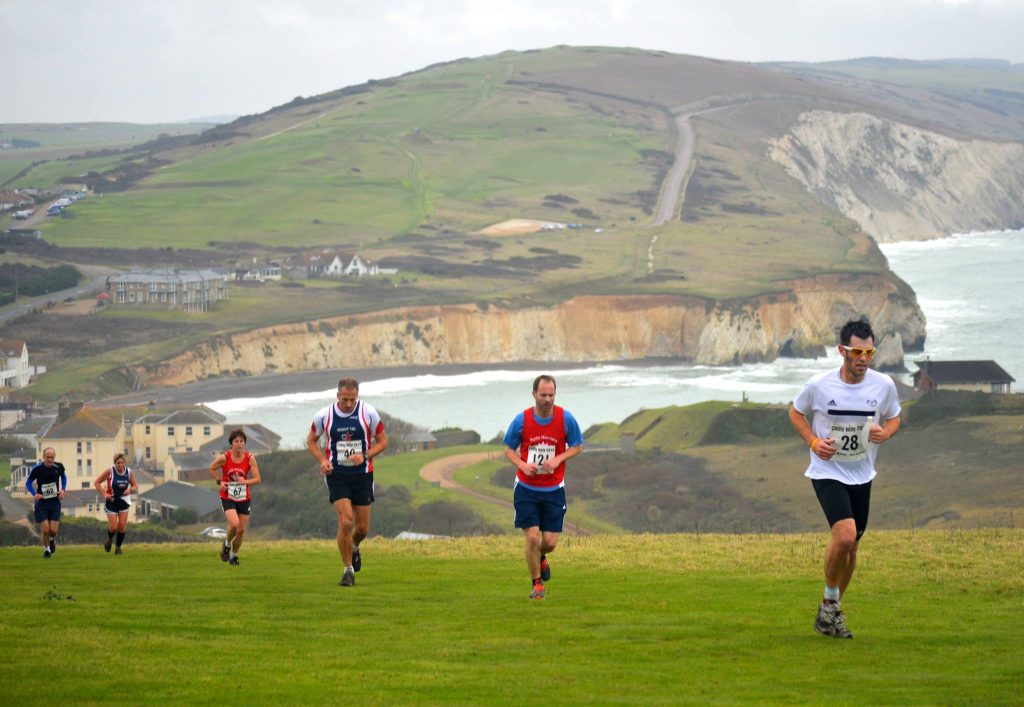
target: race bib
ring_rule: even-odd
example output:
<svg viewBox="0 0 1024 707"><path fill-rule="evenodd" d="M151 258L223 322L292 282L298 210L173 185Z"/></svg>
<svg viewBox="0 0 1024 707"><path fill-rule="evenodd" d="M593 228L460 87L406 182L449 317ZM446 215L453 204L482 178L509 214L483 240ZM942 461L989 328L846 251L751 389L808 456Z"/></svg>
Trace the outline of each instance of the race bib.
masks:
<svg viewBox="0 0 1024 707"><path fill-rule="evenodd" d="M230 499L236 501L244 501L246 497L246 485L239 483L227 483L227 494Z"/></svg>
<svg viewBox="0 0 1024 707"><path fill-rule="evenodd" d="M527 462L538 466L537 473L541 474L552 473L542 468L545 462L555 457L556 449L554 444L533 444L528 447L527 452Z"/></svg>
<svg viewBox="0 0 1024 707"><path fill-rule="evenodd" d="M361 440L340 440L336 443L335 450L337 463L343 466L354 466L354 462L349 460L353 455L362 453L362 444Z"/></svg>
<svg viewBox="0 0 1024 707"><path fill-rule="evenodd" d="M851 462L863 460L867 457L870 430L872 421L854 423L832 422L830 426L830 435L833 439L837 452L832 459L838 462Z"/></svg>
<svg viewBox="0 0 1024 707"><path fill-rule="evenodd" d="M43 483L40 488L40 492L44 499L50 499L58 497L59 491L57 482L53 482L51 483Z"/></svg>

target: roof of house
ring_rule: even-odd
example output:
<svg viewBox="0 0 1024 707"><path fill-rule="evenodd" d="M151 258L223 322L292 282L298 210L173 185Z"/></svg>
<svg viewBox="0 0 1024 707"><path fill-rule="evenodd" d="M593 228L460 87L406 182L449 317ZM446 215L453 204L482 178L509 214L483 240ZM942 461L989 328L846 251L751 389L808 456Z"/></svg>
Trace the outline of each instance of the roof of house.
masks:
<svg viewBox="0 0 1024 707"><path fill-rule="evenodd" d="M222 276L210 270L172 270L168 269L138 270L132 270L126 273L109 277L106 283L145 284L157 283L178 284L200 282L214 280L223 280Z"/></svg>
<svg viewBox="0 0 1024 707"><path fill-rule="evenodd" d="M212 447L207 451L202 450L194 452L172 452L168 454L168 457L178 469L183 471L202 470L207 470L217 453L224 450L216 450Z"/></svg>
<svg viewBox="0 0 1024 707"><path fill-rule="evenodd" d="M177 409L149 412L136 419L134 424L163 424L167 425L182 424L224 424L226 417L205 406L200 405Z"/></svg>
<svg viewBox="0 0 1024 707"><path fill-rule="evenodd" d="M430 431L418 429L414 429L402 435L402 439L407 443L425 443L436 442L436 438Z"/></svg>
<svg viewBox="0 0 1024 707"><path fill-rule="evenodd" d="M964 361L941 361L925 360L914 362L920 370L914 373L915 378L922 374L926 375L937 384L978 383L1008 383L1016 381L994 361L990 360Z"/></svg>
<svg viewBox="0 0 1024 707"><path fill-rule="evenodd" d="M23 340L10 338L4 338L0 337L0 357L20 357L25 349L27 343Z"/></svg>
<svg viewBox="0 0 1024 707"><path fill-rule="evenodd" d="M141 494L139 498L175 508L192 508L199 516L203 516L221 507L219 495L215 491L183 482L169 481Z"/></svg>
<svg viewBox="0 0 1024 707"><path fill-rule="evenodd" d="M97 438L115 438L122 427L122 419L119 412L115 418L92 407L83 407L65 421L59 421L52 425L40 438L45 439L74 439Z"/></svg>
<svg viewBox="0 0 1024 707"><path fill-rule="evenodd" d="M246 448L253 454L262 454L274 451L280 445L281 437L261 424L249 423L233 424L230 430L226 430L222 435L204 444L202 450L213 450L214 455L220 453L230 448L229 435L235 429L242 429L246 436Z"/></svg>
<svg viewBox="0 0 1024 707"><path fill-rule="evenodd" d="M64 497L61 501L62 507L67 508L79 507L84 506L89 503L97 503L102 502L102 497L92 488L88 489L83 489L67 490Z"/></svg>

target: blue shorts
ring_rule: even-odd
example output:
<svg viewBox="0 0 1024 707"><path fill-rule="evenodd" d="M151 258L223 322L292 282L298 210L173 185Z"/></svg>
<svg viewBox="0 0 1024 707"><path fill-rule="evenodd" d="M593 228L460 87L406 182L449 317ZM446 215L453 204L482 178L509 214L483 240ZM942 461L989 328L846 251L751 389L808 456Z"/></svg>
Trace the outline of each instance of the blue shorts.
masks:
<svg viewBox="0 0 1024 707"><path fill-rule="evenodd" d="M61 503L60 499L54 498L52 499L43 499L35 502L34 511L35 520L38 524L44 521L59 521L61 517Z"/></svg>
<svg viewBox="0 0 1024 707"><path fill-rule="evenodd" d="M564 487L555 489L551 491L538 491L527 488L517 483L514 490L515 528L522 528L539 527L542 532L562 533L563 521L567 507Z"/></svg>

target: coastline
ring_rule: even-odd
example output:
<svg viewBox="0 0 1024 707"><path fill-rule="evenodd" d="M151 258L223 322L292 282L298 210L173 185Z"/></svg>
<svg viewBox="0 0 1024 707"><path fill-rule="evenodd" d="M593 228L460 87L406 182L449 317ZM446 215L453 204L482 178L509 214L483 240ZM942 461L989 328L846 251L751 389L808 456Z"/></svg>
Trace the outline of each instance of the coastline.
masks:
<svg viewBox="0 0 1024 707"><path fill-rule="evenodd" d="M537 371L538 375L542 373L605 365L611 365L644 368L688 363L680 359L658 358L612 361L522 361L486 363L447 364L348 369L332 369L243 377L209 379L174 387L153 389L92 401L93 405L103 407L147 404L151 401L158 405L196 405L225 399L266 397L295 393L306 393L333 389L341 377L351 377L362 383L387 379L429 375L448 376L494 370Z"/></svg>

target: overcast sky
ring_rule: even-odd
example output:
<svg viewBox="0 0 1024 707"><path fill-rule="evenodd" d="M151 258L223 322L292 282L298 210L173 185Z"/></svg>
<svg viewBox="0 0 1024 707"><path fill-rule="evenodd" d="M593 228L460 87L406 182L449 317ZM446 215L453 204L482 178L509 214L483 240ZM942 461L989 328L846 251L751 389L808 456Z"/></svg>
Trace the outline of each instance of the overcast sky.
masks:
<svg viewBox="0 0 1024 707"><path fill-rule="evenodd" d="M289 0L0 0L0 68L3 76L0 123L100 121L171 122L216 115L237 115L261 112L292 99L415 70L440 61L563 44L637 47L741 61L823 61L870 56L922 59L973 57L1024 61L1024 0L531 0Z"/></svg>

